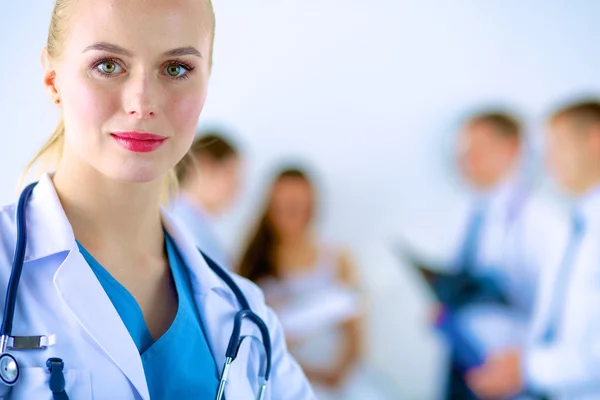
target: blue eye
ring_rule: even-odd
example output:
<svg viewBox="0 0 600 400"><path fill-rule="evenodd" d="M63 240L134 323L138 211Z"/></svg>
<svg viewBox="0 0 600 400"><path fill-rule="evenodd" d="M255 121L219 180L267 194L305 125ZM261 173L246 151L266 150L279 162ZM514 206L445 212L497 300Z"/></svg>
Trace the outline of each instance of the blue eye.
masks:
<svg viewBox="0 0 600 400"><path fill-rule="evenodd" d="M182 65L174 63L167 65L165 69L166 73L168 76L176 78L181 77L186 73L188 72L188 69Z"/></svg>
<svg viewBox="0 0 600 400"><path fill-rule="evenodd" d="M101 72L108 75L112 75L121 71L121 67L116 63L111 61L105 61L103 62L102 62L96 66L100 71Z"/></svg>

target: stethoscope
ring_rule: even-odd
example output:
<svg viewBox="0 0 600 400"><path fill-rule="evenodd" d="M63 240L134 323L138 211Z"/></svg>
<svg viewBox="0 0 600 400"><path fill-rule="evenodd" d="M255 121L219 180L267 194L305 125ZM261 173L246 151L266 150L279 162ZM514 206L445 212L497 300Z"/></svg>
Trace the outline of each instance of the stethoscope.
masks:
<svg viewBox="0 0 600 400"><path fill-rule="evenodd" d="M11 336L16 303L18 287L24 262L27 238L26 213L26 205L37 182L31 184L24 189L19 198L16 212L17 230L17 239L12 268L7 290L4 312L0 329L0 379L5 385L12 386L16 384L20 375L20 369L16 358L6 350L35 349L44 349L54 343L54 336ZM242 323L244 319L252 321L261 333L266 359L263 379L260 383L257 400L263 400L271 369L271 344L268 327L262 319L252 311L248 302L242 291L229 274L206 255L200 251L211 270L223 280L234 294L241 308L234 317L233 329L226 352L226 359L221 372L215 400L223 400L226 385L231 365L236 358L242 341L248 336L241 336ZM60 358L50 358L47 362L47 367L50 372L49 384L55 400L68 400L65 390L65 382L63 373L64 363Z"/></svg>

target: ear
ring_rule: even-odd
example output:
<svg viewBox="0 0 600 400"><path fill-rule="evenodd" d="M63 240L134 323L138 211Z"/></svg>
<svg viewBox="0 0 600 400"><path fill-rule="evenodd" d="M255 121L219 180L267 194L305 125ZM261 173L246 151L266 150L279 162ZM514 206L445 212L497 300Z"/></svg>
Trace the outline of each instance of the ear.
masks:
<svg viewBox="0 0 600 400"><path fill-rule="evenodd" d="M46 91L50 99L56 104L60 104L60 93L56 85L56 73L54 64L51 59L49 55L48 51L45 46L41 55L41 60L44 76L43 80Z"/></svg>
<svg viewBox="0 0 600 400"><path fill-rule="evenodd" d="M594 155L595 154L600 160L600 125L596 124L591 129L589 133L589 144L591 149Z"/></svg>
<svg viewBox="0 0 600 400"><path fill-rule="evenodd" d="M511 155L518 155L520 151L521 147L521 143L519 139L511 137L509 138L503 138L506 142L506 147L508 151Z"/></svg>

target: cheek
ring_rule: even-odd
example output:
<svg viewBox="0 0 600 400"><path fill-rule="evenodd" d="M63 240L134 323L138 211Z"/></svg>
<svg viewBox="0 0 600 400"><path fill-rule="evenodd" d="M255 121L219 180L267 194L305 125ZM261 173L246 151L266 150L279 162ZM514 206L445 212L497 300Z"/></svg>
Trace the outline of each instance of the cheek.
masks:
<svg viewBox="0 0 600 400"><path fill-rule="evenodd" d="M183 93L171 96L170 97L166 107L166 115L168 119L173 125L176 134L181 135L188 139L191 143L195 134L199 117L204 105L206 96L206 90L199 94L197 92L189 93Z"/></svg>
<svg viewBox="0 0 600 400"><path fill-rule="evenodd" d="M481 167L481 158L476 149L470 148L464 155L462 159L462 166L465 172L472 174L478 172Z"/></svg>
<svg viewBox="0 0 600 400"><path fill-rule="evenodd" d="M76 125L78 130L96 130L100 131L104 123L113 115L118 111L120 103L119 95L117 92L100 87L81 80L66 82L64 88L61 92L61 100L63 104L63 109L65 113L65 123L68 125Z"/></svg>
<svg viewBox="0 0 600 400"><path fill-rule="evenodd" d="M275 210L271 215L271 219L273 223L273 224L277 230L285 231L289 230L290 224L290 220L289 216L286 212L285 210Z"/></svg>
<svg viewBox="0 0 600 400"><path fill-rule="evenodd" d="M560 176L569 177L576 173L577 163L576 156L570 147L565 143L553 143L550 148L549 155L549 163L554 172Z"/></svg>

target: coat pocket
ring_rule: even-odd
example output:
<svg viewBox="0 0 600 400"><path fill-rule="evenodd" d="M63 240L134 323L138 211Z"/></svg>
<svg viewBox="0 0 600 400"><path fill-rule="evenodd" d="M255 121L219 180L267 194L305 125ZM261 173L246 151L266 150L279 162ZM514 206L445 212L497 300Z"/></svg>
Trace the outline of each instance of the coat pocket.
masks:
<svg viewBox="0 0 600 400"><path fill-rule="evenodd" d="M26 368L21 368L19 380L10 390L10 394L6 399L17 400L30 400L34 399L45 400L43 399L52 400L52 393L49 386L50 373L46 368L36 367L30 367ZM65 379L65 390L70 400L92 400L91 376L88 370L72 369L65 369L64 373Z"/></svg>

